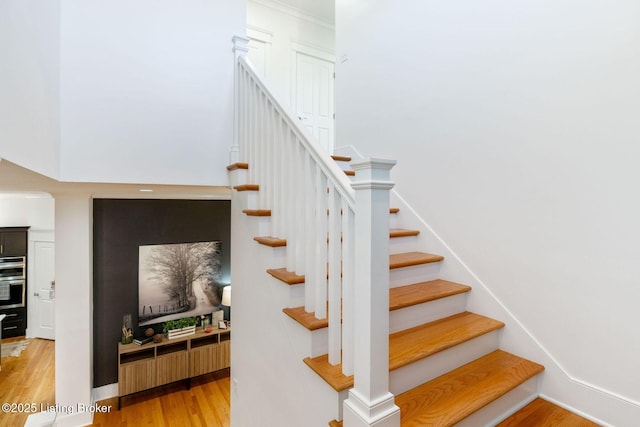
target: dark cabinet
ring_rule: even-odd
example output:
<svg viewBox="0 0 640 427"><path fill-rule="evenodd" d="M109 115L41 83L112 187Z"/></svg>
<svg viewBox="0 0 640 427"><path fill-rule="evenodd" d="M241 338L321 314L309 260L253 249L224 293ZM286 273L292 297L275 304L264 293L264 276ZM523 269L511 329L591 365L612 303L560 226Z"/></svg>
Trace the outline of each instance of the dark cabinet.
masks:
<svg viewBox="0 0 640 427"><path fill-rule="evenodd" d="M1 280L0 286L8 287L9 290L4 289L3 298L0 298L0 314L5 314L6 318L1 322L2 332L2 337L6 338L25 335L27 324L26 295L27 285L26 277L23 279L15 279L19 274L8 274L6 279ZM0 227L0 258L13 257L24 257L24 261L20 270L22 275L26 275L28 235L28 227ZM7 261L6 267L15 269L16 261L13 259ZM0 276L5 277L1 273Z"/></svg>
<svg viewBox="0 0 640 427"><path fill-rule="evenodd" d="M27 256L27 227L5 227L0 229L0 257L15 256Z"/></svg>

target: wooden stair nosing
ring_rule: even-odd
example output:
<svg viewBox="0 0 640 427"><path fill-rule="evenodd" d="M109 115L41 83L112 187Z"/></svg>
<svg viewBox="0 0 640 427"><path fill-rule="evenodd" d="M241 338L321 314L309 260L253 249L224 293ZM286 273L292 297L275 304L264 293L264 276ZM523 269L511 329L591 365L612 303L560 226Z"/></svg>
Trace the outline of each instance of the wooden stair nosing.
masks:
<svg viewBox="0 0 640 427"><path fill-rule="evenodd" d="M305 280L305 275L298 275L293 272L287 271L286 268L280 268L278 269L268 269L267 272L268 273L275 278L289 285L302 284Z"/></svg>
<svg viewBox="0 0 640 427"><path fill-rule="evenodd" d="M341 421L334 420L329 422L329 427L343 427L343 422Z"/></svg>
<svg viewBox="0 0 640 427"><path fill-rule="evenodd" d="M390 208L390 214L397 214L399 212L399 208Z"/></svg>
<svg viewBox="0 0 640 427"><path fill-rule="evenodd" d="M353 159L351 157L347 156L335 155L331 155L331 157L334 161L339 162L349 162Z"/></svg>
<svg viewBox="0 0 640 427"><path fill-rule="evenodd" d="M390 231L389 237L391 238L408 237L416 236L420 234L420 230L405 229L395 228L391 228Z"/></svg>
<svg viewBox="0 0 640 427"><path fill-rule="evenodd" d="M392 334L389 338L389 371L395 370L480 336L504 327L504 323L473 313L465 312ZM337 391L342 391L353 386L353 376L346 376L342 373L340 364L336 365L330 365L326 354L312 358L305 358L304 362Z"/></svg>
<svg viewBox="0 0 640 427"><path fill-rule="evenodd" d="M389 304L389 310L392 311L463 293L470 291L471 287L448 281L439 279L435 280L397 287L390 289ZM328 327L328 319L317 319L314 312L306 312L304 306L287 308L282 311L301 325L311 331Z"/></svg>
<svg viewBox="0 0 640 427"><path fill-rule="evenodd" d="M263 237L254 237L254 241L255 241L263 245L269 246L270 247L285 247L286 245L286 239L276 238L278 237L265 236L261 236Z"/></svg>
<svg viewBox="0 0 640 427"><path fill-rule="evenodd" d="M467 417L543 371L543 366L501 350L497 350L397 396L395 402L401 409L401 426L406 427L416 427L428 425L451 426Z"/></svg>
<svg viewBox="0 0 640 427"><path fill-rule="evenodd" d="M407 253L394 254L390 255L390 269L394 269L425 264L442 261L444 258L443 256L418 252L405 252Z"/></svg>
<svg viewBox="0 0 640 427"><path fill-rule="evenodd" d="M249 167L248 163L241 162L237 162L227 166L227 170L229 171L238 170L247 170L250 168Z"/></svg>
<svg viewBox="0 0 640 427"><path fill-rule="evenodd" d="M295 307L287 308L283 309L283 312L304 327L310 331L322 329L328 327L328 318L322 319L317 319L315 316L315 312L306 312L304 305L299 307Z"/></svg>
<svg viewBox="0 0 640 427"><path fill-rule="evenodd" d="M530 403L497 425L496 427L516 427L525 425L528 426L551 426L574 427L600 427L599 425L570 411L556 405L541 398L536 398Z"/></svg>
<svg viewBox="0 0 640 427"><path fill-rule="evenodd" d="M355 176L355 171L351 170L344 170L344 173L348 176Z"/></svg>
<svg viewBox="0 0 640 427"><path fill-rule="evenodd" d="M259 191L259 185L257 184L242 184L233 187L235 190L240 192L245 191Z"/></svg>
<svg viewBox="0 0 640 427"><path fill-rule="evenodd" d="M257 216L264 217L271 216L271 210L250 209L244 209L242 212L249 216Z"/></svg>

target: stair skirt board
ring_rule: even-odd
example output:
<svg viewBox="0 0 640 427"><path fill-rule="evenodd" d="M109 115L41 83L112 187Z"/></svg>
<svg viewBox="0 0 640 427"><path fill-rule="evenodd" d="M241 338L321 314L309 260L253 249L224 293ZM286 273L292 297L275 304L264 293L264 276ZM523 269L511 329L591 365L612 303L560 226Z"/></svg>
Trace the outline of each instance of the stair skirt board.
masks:
<svg viewBox="0 0 640 427"><path fill-rule="evenodd" d="M428 357L403 367L390 372L390 391L395 395L405 392L461 366L471 362L494 351L498 348L499 331L493 331L470 340L443 351L434 354Z"/></svg>

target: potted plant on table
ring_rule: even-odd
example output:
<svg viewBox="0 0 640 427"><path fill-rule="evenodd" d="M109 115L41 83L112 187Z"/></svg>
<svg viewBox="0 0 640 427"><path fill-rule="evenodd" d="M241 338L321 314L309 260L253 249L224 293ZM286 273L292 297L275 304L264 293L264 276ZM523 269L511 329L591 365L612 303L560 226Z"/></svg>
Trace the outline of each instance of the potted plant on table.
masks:
<svg viewBox="0 0 640 427"><path fill-rule="evenodd" d="M170 320L164 323L163 331L169 339L186 336L190 335L195 334L195 329L197 322L197 317L187 317L179 319L175 320Z"/></svg>

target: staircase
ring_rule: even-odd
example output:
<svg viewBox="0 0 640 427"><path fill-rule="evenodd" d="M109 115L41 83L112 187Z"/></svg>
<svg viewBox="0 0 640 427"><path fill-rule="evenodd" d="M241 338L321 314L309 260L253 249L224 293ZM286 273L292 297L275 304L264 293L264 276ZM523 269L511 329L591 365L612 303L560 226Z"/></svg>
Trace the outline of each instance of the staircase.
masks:
<svg viewBox="0 0 640 427"><path fill-rule="evenodd" d="M243 56L238 58L236 98L236 132L229 172L233 189L232 226L234 250L240 245L242 254L231 258L235 270L234 289L253 299L252 310L244 315L253 319L262 315L268 326L278 324L283 331L279 334L262 326L281 354L271 360L303 396L281 399L282 410L292 412L265 423L262 418L246 416L239 425L341 426L345 418L345 426L491 426L506 419L537 397L543 366L500 349L500 339L505 323L467 310L467 300L471 287L440 278L441 265L447 262L443 256L421 252L426 245L419 231L402 227L402 211L389 205L388 171L396 162L378 160L353 164L355 172L349 169L350 157L332 157L316 148L297 120L282 108ZM237 338L244 330L255 335L261 320L233 326ZM278 378L269 384L272 397L289 393L288 389L277 390ZM311 418L298 417L296 405L307 405L301 412L315 411ZM249 344L234 340L242 353L251 351ZM253 377L264 372L262 365L253 368ZM258 364L254 359L245 359L245 365ZM251 295L256 286L262 296ZM254 391L255 400L263 395Z"/></svg>
<svg viewBox="0 0 640 427"><path fill-rule="evenodd" d="M544 370L543 366L499 349L499 334L505 323L466 310L466 295L473 290L468 286L441 279L428 279L438 272L438 265L445 260L442 256L419 252L419 231L395 227L389 229L389 238L393 241L403 240L402 246L415 245L417 250L389 255L390 282L389 314L390 318L389 355L390 390L396 397L403 427L464 425L479 426L497 422L532 400L537 394L538 375ZM304 363L327 383L337 394L354 386L354 375L345 375L340 364L331 364L327 353L305 358ZM329 320L316 318L315 313L306 311L304 306L282 307L283 312L311 334L327 328ZM287 286L305 286L305 276L293 273L278 264L264 272ZM253 240L258 244L273 248L286 248L287 240L274 236L255 236ZM259 186L250 183L233 186L237 192L259 192ZM271 212L265 209L243 209L246 216L270 216ZM390 209L390 216L398 216L399 209ZM415 278L413 282L406 284L403 276ZM250 166L234 164L229 170ZM342 422L334 420L329 425L341 426ZM348 162L348 158L337 159Z"/></svg>

